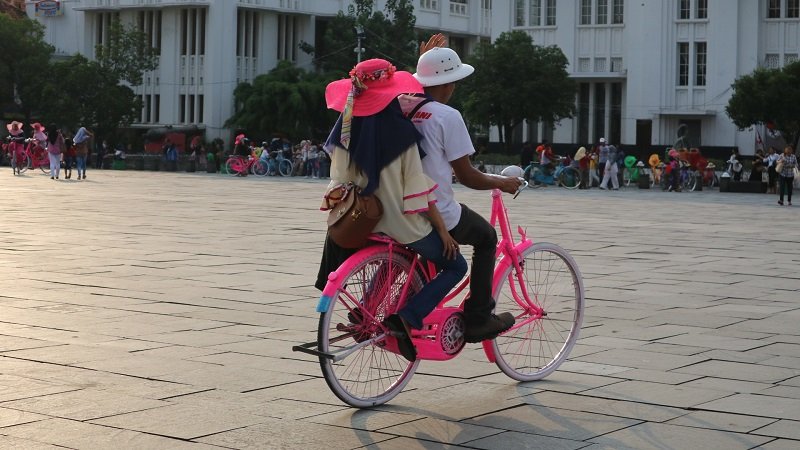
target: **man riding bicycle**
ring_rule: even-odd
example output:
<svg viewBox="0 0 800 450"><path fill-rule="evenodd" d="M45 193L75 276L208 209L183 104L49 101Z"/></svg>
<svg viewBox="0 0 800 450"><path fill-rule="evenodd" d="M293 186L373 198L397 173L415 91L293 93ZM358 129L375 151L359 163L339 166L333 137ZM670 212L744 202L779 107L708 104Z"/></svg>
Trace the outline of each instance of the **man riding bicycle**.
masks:
<svg viewBox="0 0 800 450"><path fill-rule="evenodd" d="M540 166L543 171L544 175L553 175L555 168L555 162L556 157L550 145L548 140L542 140L542 144L538 146L536 150L539 155L540 159Z"/></svg>
<svg viewBox="0 0 800 450"><path fill-rule="evenodd" d="M445 42L444 36L437 34L421 47L421 55L414 75L424 88L426 97L421 106L417 105L411 119L423 137L419 144L426 155L422 160L423 171L439 185L436 191L437 206L452 237L459 243L474 246L470 281L471 297L465 302L466 342L476 342L491 339L513 326L515 319L510 313L493 314L495 302L492 296L492 281L498 240L496 230L487 220L464 205L455 201L452 185L452 171L463 186L478 190L499 189L507 193L515 193L521 184L518 178L493 176L482 173L473 167L469 158L475 151L464 121L459 112L446 104L450 99L458 81L470 75L475 70L472 66L462 63L456 52L448 48L440 48Z"/></svg>

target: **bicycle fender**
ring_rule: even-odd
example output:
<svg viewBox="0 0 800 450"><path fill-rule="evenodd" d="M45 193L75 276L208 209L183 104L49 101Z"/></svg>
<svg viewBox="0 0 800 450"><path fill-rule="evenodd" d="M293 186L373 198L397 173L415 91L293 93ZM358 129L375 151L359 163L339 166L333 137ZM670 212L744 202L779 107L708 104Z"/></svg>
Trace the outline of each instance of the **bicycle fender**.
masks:
<svg viewBox="0 0 800 450"><path fill-rule="evenodd" d="M330 305L331 300L333 299L336 294L337 289L338 271L334 271L328 275L328 281L324 289L317 306L316 311L320 313L323 313L327 311Z"/></svg>

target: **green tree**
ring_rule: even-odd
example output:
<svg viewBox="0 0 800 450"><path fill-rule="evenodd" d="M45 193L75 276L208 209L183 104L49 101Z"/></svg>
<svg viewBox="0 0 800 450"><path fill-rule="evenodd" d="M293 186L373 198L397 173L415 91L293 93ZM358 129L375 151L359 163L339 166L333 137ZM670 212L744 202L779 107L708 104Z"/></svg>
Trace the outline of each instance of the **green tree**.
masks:
<svg viewBox="0 0 800 450"><path fill-rule="evenodd" d="M42 109L40 87L43 80L48 77L47 68L55 48L43 42L44 27L36 21L27 18L16 19L0 12L0 104L14 103L18 105L25 116L26 121L32 117L33 112Z"/></svg>
<svg viewBox="0 0 800 450"><path fill-rule="evenodd" d="M494 43L483 42L466 61L475 67L475 73L458 83L463 85L456 90L456 101L463 105L465 116L471 123L499 126L500 138L510 150L510 137L514 129L525 120L555 123L574 114L576 85L567 73L568 59L558 47L535 45L528 34L520 31L501 33Z"/></svg>
<svg viewBox="0 0 800 450"><path fill-rule="evenodd" d="M315 66L325 72L341 74L346 72L356 64L357 56L353 50L356 46L357 38L355 27L361 25L364 35L362 60L373 58L387 59L400 69L413 71L418 57L417 35L414 30L415 20L413 0L387 0L385 11L375 11L375 0L355 0L348 7L347 12L340 11L336 16L325 24L323 36L316 47L306 43L301 43L300 49L315 56Z"/></svg>
<svg viewBox="0 0 800 450"><path fill-rule="evenodd" d="M757 124L772 124L782 135L785 141L791 144L796 148L800 139L800 62L795 62L780 69L771 69L759 68L750 74L741 77L732 84L733 93L725 109L727 114L736 126L743 130Z"/></svg>
<svg viewBox="0 0 800 450"><path fill-rule="evenodd" d="M226 126L243 128L252 133L266 134L283 133L295 138L318 136L328 130L335 119L334 115L327 110L324 95L328 79L321 75L306 72L287 61L280 61L277 66L268 73L260 75L254 79L253 83L242 83L233 91L237 112L226 122Z"/></svg>
<svg viewBox="0 0 800 450"><path fill-rule="evenodd" d="M120 79L136 86L141 85L144 72L156 69L158 65L158 49L149 46L149 35L132 25L126 27L117 19L111 23L107 43L95 46L96 59L101 65Z"/></svg>
<svg viewBox="0 0 800 450"><path fill-rule="evenodd" d="M75 55L66 60L54 62L48 71L50 75L40 87L42 97L48 106L41 111L41 118L47 123L52 122L73 130L80 126L90 126L100 135L107 135L113 133L120 127L128 126L139 117L141 109L141 101L129 87L121 84L117 72L102 66L97 61L90 61L82 55Z"/></svg>

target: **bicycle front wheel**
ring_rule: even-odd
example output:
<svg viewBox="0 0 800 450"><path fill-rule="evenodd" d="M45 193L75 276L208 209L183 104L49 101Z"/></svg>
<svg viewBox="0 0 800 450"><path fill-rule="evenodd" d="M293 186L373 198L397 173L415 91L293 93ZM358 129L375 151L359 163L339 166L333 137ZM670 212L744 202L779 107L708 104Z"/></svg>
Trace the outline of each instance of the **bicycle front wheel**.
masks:
<svg viewBox="0 0 800 450"><path fill-rule="evenodd" d="M30 157L26 154L17 157L15 164L17 169L19 173L23 173L27 171L31 163Z"/></svg>
<svg viewBox="0 0 800 450"><path fill-rule="evenodd" d="M49 157L45 159L37 161L36 163L42 172L46 174L50 172L50 164Z"/></svg>
<svg viewBox="0 0 800 450"><path fill-rule="evenodd" d="M564 187L571 190L577 188L580 184L580 174L578 170L572 167L565 167L560 173L558 177L559 183Z"/></svg>
<svg viewBox="0 0 800 450"><path fill-rule="evenodd" d="M498 367L508 376L519 381L529 381L542 379L552 373L565 361L577 340L584 313L584 291L582 277L576 263L566 250L556 245L548 243L537 243L524 251L520 258L522 269L521 277L517 277L514 268L510 267L502 276L502 281L494 292L498 312L511 312L516 318L516 325L495 339L492 344ZM533 319L531 305L542 310L541 317ZM527 298L523 298L522 286L527 292Z"/></svg>
<svg viewBox="0 0 800 450"><path fill-rule="evenodd" d="M282 176L287 177L291 175L292 173L293 167L291 161L285 159L281 161L280 161L278 165L278 170L281 175Z"/></svg>
<svg viewBox="0 0 800 450"><path fill-rule="evenodd" d="M256 160L251 167L251 173L254 175L262 176L266 176L268 171L267 169L267 165L260 160Z"/></svg>
<svg viewBox="0 0 800 450"><path fill-rule="evenodd" d="M320 316L318 331L318 347L321 352L341 355L340 361L320 356L320 363L323 375L329 387L338 398L349 405L361 408L379 405L387 402L401 392L415 371L419 361L410 362L396 352L389 349L395 337L386 336L386 328L382 323L385 317L395 312L406 282L410 282L407 297L421 289L423 282L418 271L409 276L411 262L396 249L391 254L386 246L376 246L359 251L344 263L350 266L328 307Z"/></svg>

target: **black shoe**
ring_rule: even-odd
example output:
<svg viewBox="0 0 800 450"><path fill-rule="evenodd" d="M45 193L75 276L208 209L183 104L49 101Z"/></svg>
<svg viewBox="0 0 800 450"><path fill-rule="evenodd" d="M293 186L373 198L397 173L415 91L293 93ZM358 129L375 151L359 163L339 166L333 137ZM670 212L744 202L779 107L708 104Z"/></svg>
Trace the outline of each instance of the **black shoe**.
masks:
<svg viewBox="0 0 800 450"><path fill-rule="evenodd" d="M784 202L780 200L777 202L777 203L782 206L784 205Z"/></svg>
<svg viewBox="0 0 800 450"><path fill-rule="evenodd" d="M471 326L467 326L465 337L466 342L471 343L476 343L493 339L498 335L512 327L516 321L514 317L510 312L506 312L499 315L492 314L485 322L479 325Z"/></svg>
<svg viewBox="0 0 800 450"><path fill-rule="evenodd" d="M399 350L403 357L412 362L416 360L416 350L410 337L400 316L396 314L394 314L387 317L383 322L397 340Z"/></svg>

